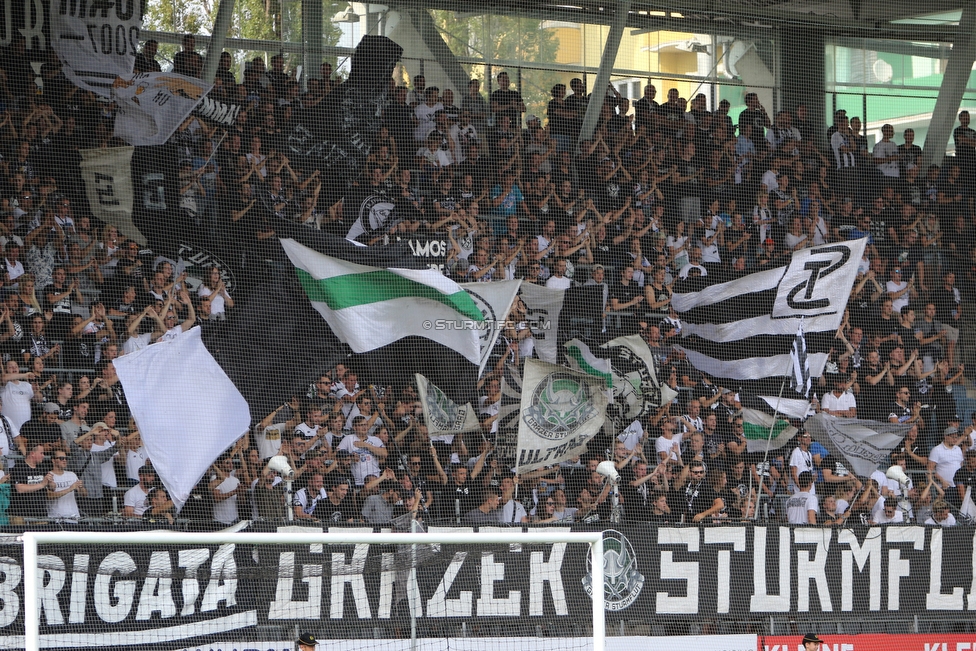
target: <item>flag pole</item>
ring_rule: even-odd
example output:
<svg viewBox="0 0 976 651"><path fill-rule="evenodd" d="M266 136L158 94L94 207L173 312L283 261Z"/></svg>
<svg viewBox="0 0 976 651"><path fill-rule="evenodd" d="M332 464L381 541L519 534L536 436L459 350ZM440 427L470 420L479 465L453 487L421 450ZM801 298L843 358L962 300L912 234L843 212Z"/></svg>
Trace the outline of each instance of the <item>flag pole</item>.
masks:
<svg viewBox="0 0 976 651"><path fill-rule="evenodd" d="M774 431L779 411L780 402L785 388L786 380L781 381L781 387L777 399L769 431L767 437L767 445L765 451L762 467L764 468L764 474L760 474L760 478L757 495L756 510L753 519L758 521L759 513L759 504L762 499L762 491L764 482L765 474L770 474L770 469L767 465L772 436Z"/></svg>

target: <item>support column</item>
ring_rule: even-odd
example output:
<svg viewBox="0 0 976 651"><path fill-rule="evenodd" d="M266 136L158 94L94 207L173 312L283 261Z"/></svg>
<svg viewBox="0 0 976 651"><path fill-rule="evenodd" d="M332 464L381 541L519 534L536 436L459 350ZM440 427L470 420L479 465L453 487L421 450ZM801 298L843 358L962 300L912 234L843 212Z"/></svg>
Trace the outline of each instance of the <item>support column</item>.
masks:
<svg viewBox="0 0 976 651"><path fill-rule="evenodd" d="M303 65L304 73L302 82L303 88L307 79L319 79L321 65L323 58L322 37L323 33L323 6L321 0L302 0L302 25Z"/></svg>
<svg viewBox="0 0 976 651"><path fill-rule="evenodd" d="M208 48L201 75L201 80L208 83L213 83L225 42L227 33L232 23L235 0L220 0Z"/></svg>
<svg viewBox="0 0 976 651"><path fill-rule="evenodd" d="M426 9L412 9L402 9L409 17L413 27L419 35L423 43L430 52L461 98L466 91L467 84L470 79L469 74L459 62L437 29L432 18Z"/></svg>
<svg viewBox="0 0 976 651"><path fill-rule="evenodd" d="M632 0L623 0L616 4L614 16L610 28L599 67L582 124L579 138L580 142L591 138L596 127L606 96L611 74L627 22Z"/></svg>
<svg viewBox="0 0 976 651"><path fill-rule="evenodd" d="M827 125L823 123L826 115L825 102L825 41L823 35L812 30L788 30L778 40L779 44L780 72L778 81L781 91L781 102L776 108L793 112L800 103L807 107L807 119L812 125L815 145L822 148L825 144L825 137Z"/></svg>
<svg viewBox="0 0 976 651"><path fill-rule="evenodd" d="M963 8L961 17L941 85L923 148L922 169L931 164L942 164L949 138L956 120L956 116L967 84L976 55L976 3L970 2Z"/></svg>

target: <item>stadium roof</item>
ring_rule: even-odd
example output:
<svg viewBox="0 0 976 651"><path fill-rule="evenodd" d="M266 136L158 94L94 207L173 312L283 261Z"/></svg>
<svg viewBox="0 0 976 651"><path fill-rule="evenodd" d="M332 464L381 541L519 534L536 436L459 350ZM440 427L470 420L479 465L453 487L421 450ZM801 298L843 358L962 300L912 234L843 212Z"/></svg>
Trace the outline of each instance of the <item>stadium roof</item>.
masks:
<svg viewBox="0 0 976 651"><path fill-rule="evenodd" d="M645 30L676 29L703 33L720 32L768 31L787 27L816 30L835 36L853 36L917 41L950 42L954 39L962 9L967 3L961 0L950 0L926 5L910 0L634 0L627 27ZM614 4L598 0L494 0L490 5L490 12L585 23L608 23L612 17ZM462 0L397 0L392 6L443 9L472 15L471 3Z"/></svg>

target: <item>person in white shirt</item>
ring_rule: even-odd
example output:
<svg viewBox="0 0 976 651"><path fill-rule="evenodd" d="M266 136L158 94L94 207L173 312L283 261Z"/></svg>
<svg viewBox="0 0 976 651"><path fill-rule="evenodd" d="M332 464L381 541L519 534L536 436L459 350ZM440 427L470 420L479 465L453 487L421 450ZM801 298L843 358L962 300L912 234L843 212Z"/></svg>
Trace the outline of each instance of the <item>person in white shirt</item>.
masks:
<svg viewBox="0 0 976 651"><path fill-rule="evenodd" d="M904 515L902 510L898 508L897 499L892 497L887 498L880 498L872 511L871 520L871 524L883 524L904 523Z"/></svg>
<svg viewBox="0 0 976 651"><path fill-rule="evenodd" d="M946 527L950 526L954 526L958 523L950 511L948 503L944 500L937 500L932 507L932 515L924 521L925 525Z"/></svg>
<svg viewBox="0 0 976 651"><path fill-rule="evenodd" d="M215 502L213 510L213 517L215 521L225 524L234 524L238 519L237 495L247 491L234 473L233 458L229 455L224 455L214 466L215 476L210 482L209 486Z"/></svg>
<svg viewBox="0 0 976 651"><path fill-rule="evenodd" d="M821 401L821 411L830 415L840 417L853 418L857 418L856 397L847 391L849 378L848 374L840 374L835 377L832 391L828 392Z"/></svg>
<svg viewBox="0 0 976 651"><path fill-rule="evenodd" d="M944 441L930 450L928 458L928 472L934 471L936 476L945 489L955 486L954 476L964 462L964 454L957 444L962 436L957 427L948 427L944 432Z"/></svg>
<svg viewBox="0 0 976 651"><path fill-rule="evenodd" d="M565 259L560 258L555 263L553 269L553 274L546 280L546 287L548 288L565 290L570 288L572 284L571 279L565 276L567 268L567 263Z"/></svg>
<svg viewBox="0 0 976 651"><path fill-rule="evenodd" d="M501 494L499 506L496 512L499 524L514 525L529 522L527 513L523 505L518 501L514 499L515 479L509 475L501 479L500 486Z"/></svg>
<svg viewBox="0 0 976 651"><path fill-rule="evenodd" d="M338 449L349 452L356 456L357 460L352 464L351 471L357 486L362 486L366 476L371 475L378 476L380 472L379 460L385 459L388 453L383 443L378 437L368 436L369 420L363 416L356 416L352 422L353 434L346 436L340 443Z"/></svg>
<svg viewBox="0 0 976 651"><path fill-rule="evenodd" d="M147 499L149 491L156 482L156 475L154 469L150 466L146 465L139 469L139 483L131 488L125 493L123 513L124 517L142 517L148 506Z"/></svg>
<svg viewBox="0 0 976 651"><path fill-rule="evenodd" d="M1 379L4 386L0 390L0 398L2 406L0 412L8 419L18 437L20 429L31 417L31 399L43 399L39 393L35 394L35 390L29 382L36 378L33 372L21 373L18 364L15 360L9 360L6 365Z"/></svg>
<svg viewBox="0 0 976 651"><path fill-rule="evenodd" d="M819 505L817 496L813 492L813 474L807 470L799 473L796 483L798 490L786 502L788 523L797 525L810 524L817 524L817 516L819 512Z"/></svg>
<svg viewBox="0 0 976 651"><path fill-rule="evenodd" d="M680 464L681 444L682 435L677 433L677 423L667 420L661 425L662 435L655 440L655 448L658 464L671 462Z"/></svg>
<svg viewBox="0 0 976 651"><path fill-rule="evenodd" d="M75 473L67 470L67 454L59 450L54 453L53 462L54 467L48 476L49 480L47 491L48 502L47 507L48 517L55 520L76 520L82 516L75 499L75 491L84 496L86 494L83 483Z"/></svg>
<svg viewBox="0 0 976 651"><path fill-rule="evenodd" d="M795 493L799 491L798 484L798 477L801 472L813 472L814 463L810 447L812 443L812 439L809 432L802 432L798 437L798 445L793 451L790 457L790 479L788 488L791 493ZM816 494L815 485L812 485L809 490L811 494Z"/></svg>

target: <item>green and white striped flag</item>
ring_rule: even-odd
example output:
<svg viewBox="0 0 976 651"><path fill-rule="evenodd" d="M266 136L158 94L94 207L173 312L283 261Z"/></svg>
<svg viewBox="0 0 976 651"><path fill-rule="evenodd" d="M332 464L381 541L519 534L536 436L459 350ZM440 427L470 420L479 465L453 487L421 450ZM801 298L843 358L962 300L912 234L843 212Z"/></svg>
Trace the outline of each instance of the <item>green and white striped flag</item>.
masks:
<svg viewBox="0 0 976 651"><path fill-rule="evenodd" d="M775 419L775 424L773 415L760 410L743 407L742 413L744 428L744 434L747 440L747 451L751 453L758 452L765 452L768 446L768 450L775 450L785 446L799 431L785 419L780 416Z"/></svg>
<svg viewBox="0 0 976 651"><path fill-rule="evenodd" d="M587 344L577 339L571 339L565 343L566 358L568 366L574 370L604 379L607 388L612 388L613 380L611 363L609 358L599 358L594 355Z"/></svg>
<svg viewBox="0 0 976 651"><path fill-rule="evenodd" d="M322 254L290 238L280 238L280 244L295 267L300 283L315 309L323 316L337 337L357 353L371 351L409 336L424 337L452 349L476 365L480 363L479 332L485 318L471 297L456 283L434 269L377 268Z"/></svg>

